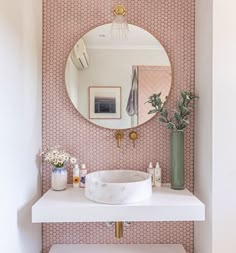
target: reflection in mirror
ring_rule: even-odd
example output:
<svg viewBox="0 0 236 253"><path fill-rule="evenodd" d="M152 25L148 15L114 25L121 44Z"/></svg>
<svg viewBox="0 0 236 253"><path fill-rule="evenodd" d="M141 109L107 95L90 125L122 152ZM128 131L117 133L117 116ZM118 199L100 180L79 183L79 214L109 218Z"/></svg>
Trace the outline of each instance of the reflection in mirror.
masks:
<svg viewBox="0 0 236 253"><path fill-rule="evenodd" d="M111 24L107 24L98 27L90 31L81 38L72 49L67 61L65 73L66 88L71 101L75 107L86 119L95 124L106 128L117 129L125 129L139 126L154 116L148 113L152 105L145 104L150 94L162 92L163 102L168 95L170 91L172 79L171 68L169 59L165 50L155 37L143 29L139 27L129 24L128 40L118 41L111 38Z"/></svg>

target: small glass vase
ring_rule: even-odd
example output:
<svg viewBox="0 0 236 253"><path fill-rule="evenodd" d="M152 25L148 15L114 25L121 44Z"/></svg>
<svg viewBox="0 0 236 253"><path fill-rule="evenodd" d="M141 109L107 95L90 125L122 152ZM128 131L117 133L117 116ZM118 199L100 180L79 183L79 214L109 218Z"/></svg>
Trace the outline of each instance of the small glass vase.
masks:
<svg viewBox="0 0 236 253"><path fill-rule="evenodd" d="M62 191L66 189L67 187L67 171L65 167L55 167L52 172L51 179L51 188L56 191Z"/></svg>
<svg viewBox="0 0 236 253"><path fill-rule="evenodd" d="M178 131L173 131L171 134L171 188L177 190L181 190L185 188L185 178L184 159L184 134L183 130L176 130Z"/></svg>

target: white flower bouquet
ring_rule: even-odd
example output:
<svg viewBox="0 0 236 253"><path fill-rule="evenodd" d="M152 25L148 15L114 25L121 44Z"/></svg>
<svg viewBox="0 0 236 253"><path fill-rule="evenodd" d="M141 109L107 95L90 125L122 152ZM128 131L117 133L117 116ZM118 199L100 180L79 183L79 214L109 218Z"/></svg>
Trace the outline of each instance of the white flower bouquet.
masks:
<svg viewBox="0 0 236 253"><path fill-rule="evenodd" d="M44 157L44 161L46 161L50 163L52 165L58 168L64 167L64 165L68 162L72 163L70 164L75 164L77 160L76 159L76 158L71 156L70 154L63 150L58 147L50 147L52 148L48 148L45 152L44 150L40 155Z"/></svg>

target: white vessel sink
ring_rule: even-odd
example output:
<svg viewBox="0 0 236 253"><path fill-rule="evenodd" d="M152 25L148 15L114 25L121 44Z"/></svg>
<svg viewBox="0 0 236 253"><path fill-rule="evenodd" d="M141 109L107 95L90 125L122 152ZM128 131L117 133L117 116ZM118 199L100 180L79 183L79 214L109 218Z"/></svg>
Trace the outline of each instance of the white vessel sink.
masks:
<svg viewBox="0 0 236 253"><path fill-rule="evenodd" d="M125 204L132 203L144 200L151 197L152 193L152 189L151 178L150 174L144 172L133 170L109 170L105 171L98 171L88 174L86 177L85 196L89 199L97 202L109 204Z"/></svg>

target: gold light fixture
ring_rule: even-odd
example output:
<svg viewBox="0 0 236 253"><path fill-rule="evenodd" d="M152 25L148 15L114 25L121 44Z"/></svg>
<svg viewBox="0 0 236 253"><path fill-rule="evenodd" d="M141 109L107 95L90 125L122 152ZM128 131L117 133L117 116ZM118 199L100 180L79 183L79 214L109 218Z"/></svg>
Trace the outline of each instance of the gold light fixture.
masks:
<svg viewBox="0 0 236 253"><path fill-rule="evenodd" d="M114 9L114 13L115 17L112 23L111 31L112 35L112 38L118 40L126 40L128 35L129 28L128 27L128 23L127 23L125 15L126 15L126 10L124 6L122 5L116 5Z"/></svg>

